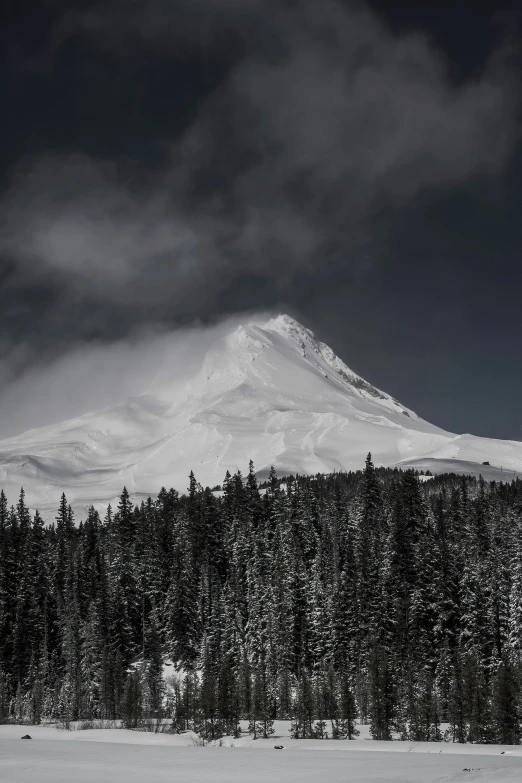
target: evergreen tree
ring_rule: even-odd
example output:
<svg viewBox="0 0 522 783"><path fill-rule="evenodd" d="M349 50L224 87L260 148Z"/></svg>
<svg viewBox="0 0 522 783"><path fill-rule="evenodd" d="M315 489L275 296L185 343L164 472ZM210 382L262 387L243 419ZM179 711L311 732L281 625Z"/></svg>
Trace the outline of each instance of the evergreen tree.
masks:
<svg viewBox="0 0 522 783"><path fill-rule="evenodd" d="M516 745L520 744L521 730L520 722L521 718L520 701L520 675L509 661L501 662L493 681L492 715L493 731L493 741L502 744Z"/></svg>
<svg viewBox="0 0 522 783"><path fill-rule="evenodd" d="M376 469L369 456L362 473L277 477L274 469L259 488L252 462L244 480L240 472L225 477L222 496L200 487L192 473L186 496L168 489L134 507L125 488L114 515L110 506L102 521L92 506L78 525L64 495L54 524L46 526L38 513L31 515L22 492L14 508L0 492L0 720L30 721L117 718L136 729L143 719L173 715L174 730L197 729L210 738L239 733L239 721L248 720L253 737L270 737L274 718L290 721L294 737L353 738L357 723L370 721L373 738L439 741L444 723L453 742L520 742L522 616L522 481L489 484L471 477L440 476L421 484L413 471ZM164 656L180 672L167 687L163 679Z"/></svg>

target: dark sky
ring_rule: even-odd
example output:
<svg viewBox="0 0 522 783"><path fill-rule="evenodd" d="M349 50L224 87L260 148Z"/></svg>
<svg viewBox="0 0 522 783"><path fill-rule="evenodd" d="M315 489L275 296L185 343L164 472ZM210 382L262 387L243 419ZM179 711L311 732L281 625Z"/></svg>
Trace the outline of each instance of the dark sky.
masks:
<svg viewBox="0 0 522 783"><path fill-rule="evenodd" d="M139 330L209 322L245 310L287 310L316 331L353 369L431 421L449 430L522 440L522 272L521 15L518 2L374 0L365 4L338 0L92 0L74 3L57 0L11 2L0 29L4 76L1 81L0 382L4 388L30 367L91 344L131 338Z"/></svg>

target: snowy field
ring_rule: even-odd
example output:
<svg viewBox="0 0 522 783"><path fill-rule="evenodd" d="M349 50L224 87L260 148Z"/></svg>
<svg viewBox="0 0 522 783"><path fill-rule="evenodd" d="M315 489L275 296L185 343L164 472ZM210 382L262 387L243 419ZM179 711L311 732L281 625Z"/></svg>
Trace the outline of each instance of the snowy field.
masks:
<svg viewBox="0 0 522 783"><path fill-rule="evenodd" d="M352 741L291 740L287 735L287 723L276 726L277 739L253 741L246 737L234 741L234 747L194 747L191 734L175 735L145 733L117 729L77 731L62 731L52 727L0 726L0 783L95 783L161 783L168 781L179 783L322 783L455 783L459 781L481 781L485 783L520 783L522 779L522 748L507 746L465 746L448 743L375 742L363 739ZM284 744L284 751L274 751L273 744ZM32 740L20 740L25 733L30 733Z"/></svg>

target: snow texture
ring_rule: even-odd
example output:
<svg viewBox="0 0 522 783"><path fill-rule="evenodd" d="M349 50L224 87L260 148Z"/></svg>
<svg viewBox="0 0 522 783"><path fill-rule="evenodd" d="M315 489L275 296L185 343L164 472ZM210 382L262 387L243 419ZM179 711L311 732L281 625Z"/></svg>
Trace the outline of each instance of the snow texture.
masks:
<svg viewBox="0 0 522 783"><path fill-rule="evenodd" d="M253 459L259 478L264 478L273 464L280 475L292 473L309 474L360 469L369 450L376 465L412 467L431 471L482 474L485 479L507 480L522 475L522 443L453 434L436 427L357 375L326 345L316 340L313 333L288 316L283 315L267 320L246 322L215 342L196 371L188 377L152 382L147 392L86 415L51 426L32 430L0 442L0 484L10 499L16 499L22 485L30 508L39 508L45 519L53 519L62 490L80 518L84 518L90 502L103 513L109 501L114 504L124 484L135 501L158 493L162 486L186 490L190 469L203 486L221 484L226 471L246 471L249 459Z"/></svg>
<svg viewBox="0 0 522 783"><path fill-rule="evenodd" d="M93 783L144 783L211 781L215 783L264 783L268 780L296 783L315 783L324 779L332 783L459 783L464 780L485 783L518 783L522 778L522 749L514 746L469 746L446 743L412 743L404 742L292 740L288 737L288 724L276 721L276 737L266 740L234 739L235 747L193 747L190 735L151 734L117 729L77 731L59 731L55 727L0 726L0 783L27 783L33 780L43 783ZM27 732L33 737L32 741L22 741L20 737ZM284 744L284 751L274 752L274 744Z"/></svg>

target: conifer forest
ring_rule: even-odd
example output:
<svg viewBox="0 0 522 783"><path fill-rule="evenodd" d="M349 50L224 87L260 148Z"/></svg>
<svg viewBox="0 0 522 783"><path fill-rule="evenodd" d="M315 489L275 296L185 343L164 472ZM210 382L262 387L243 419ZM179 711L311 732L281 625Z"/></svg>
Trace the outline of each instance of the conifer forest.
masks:
<svg viewBox="0 0 522 783"><path fill-rule="evenodd" d="M252 737L270 736L274 719L288 720L294 738L350 739L357 735L356 724L368 724L373 739L518 744L521 736L522 677L522 481L499 483L452 475L424 477L410 471L374 468L369 454L364 471L279 479L274 470L260 487L251 462L247 476L227 474L220 492L202 488L191 473L187 494L163 489L157 497L134 507L125 488L117 506L101 518L94 507L78 522L63 495L54 524L46 525L38 513L30 514L21 491L16 507L0 498L0 722L121 720L130 729L146 719L166 719L171 731L192 729L207 738L238 734L239 721L248 721ZM172 675L168 686L163 672L168 661Z"/></svg>

